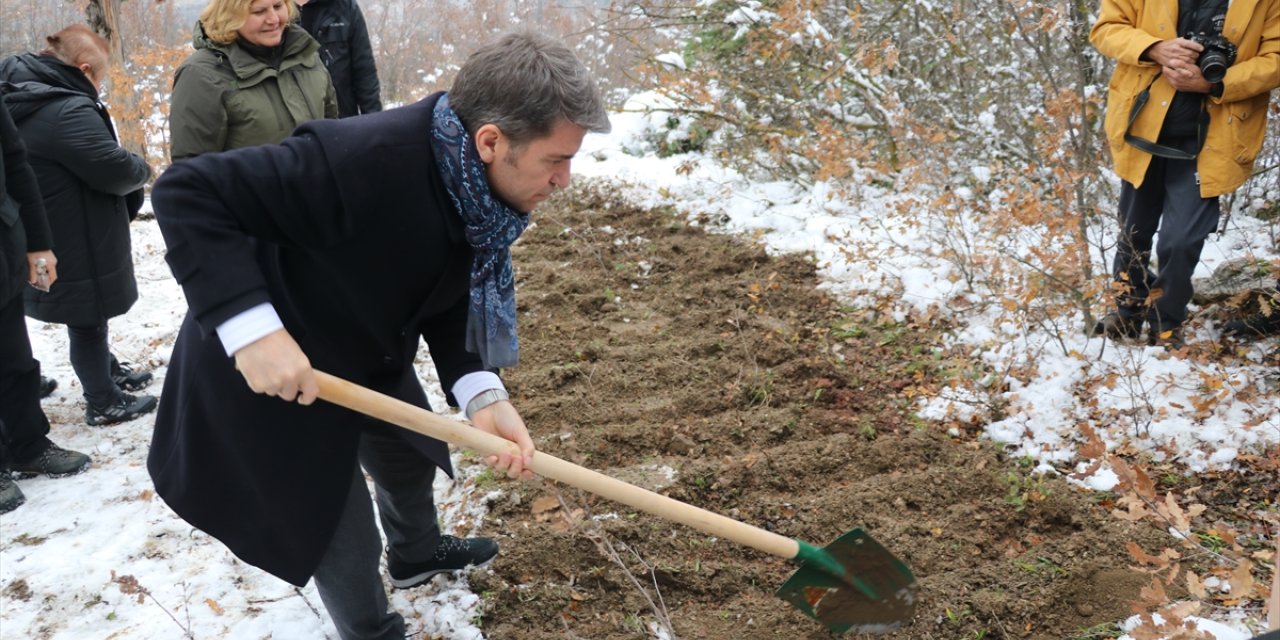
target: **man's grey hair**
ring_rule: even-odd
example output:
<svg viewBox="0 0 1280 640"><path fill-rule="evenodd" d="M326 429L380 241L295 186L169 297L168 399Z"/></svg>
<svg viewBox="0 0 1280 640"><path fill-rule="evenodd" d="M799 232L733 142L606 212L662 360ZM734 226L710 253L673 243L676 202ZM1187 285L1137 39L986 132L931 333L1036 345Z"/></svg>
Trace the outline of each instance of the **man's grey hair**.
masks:
<svg viewBox="0 0 1280 640"><path fill-rule="evenodd" d="M517 147L548 134L562 118L590 132L607 133L611 126L594 78L588 70L563 42L540 34L525 31L509 34L483 47L470 56L462 66L448 94L450 105L471 134L486 124L495 124Z"/></svg>

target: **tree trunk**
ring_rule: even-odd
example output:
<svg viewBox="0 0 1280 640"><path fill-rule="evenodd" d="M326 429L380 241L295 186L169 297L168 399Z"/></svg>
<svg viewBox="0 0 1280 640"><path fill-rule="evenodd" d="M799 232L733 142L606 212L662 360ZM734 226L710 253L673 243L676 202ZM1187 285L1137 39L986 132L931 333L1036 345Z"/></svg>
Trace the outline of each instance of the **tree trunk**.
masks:
<svg viewBox="0 0 1280 640"><path fill-rule="evenodd" d="M119 29L120 3L124 0L89 0L85 9L87 24L108 41L109 49L112 112L121 144L125 148L146 158L146 153L142 123L147 115L140 112L136 89L127 70L123 37Z"/></svg>

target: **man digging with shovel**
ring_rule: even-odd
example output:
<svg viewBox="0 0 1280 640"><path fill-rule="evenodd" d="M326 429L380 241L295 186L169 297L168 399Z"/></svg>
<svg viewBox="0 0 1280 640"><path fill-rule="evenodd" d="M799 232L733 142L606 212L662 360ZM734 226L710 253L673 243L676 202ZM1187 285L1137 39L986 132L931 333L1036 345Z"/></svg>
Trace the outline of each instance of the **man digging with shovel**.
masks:
<svg viewBox="0 0 1280 640"><path fill-rule="evenodd" d="M508 401L496 370L516 364L515 302L509 249L537 204L570 182L570 162L588 131L605 132L611 128L593 78L567 47L549 38L527 33L508 36L475 52L462 67L451 90L408 106L358 118L308 122L282 143L201 156L174 164L155 185L152 202L168 249L166 258L190 306L174 349L147 463L158 493L186 521L217 538L241 559L300 587L312 578L343 640L404 638L404 619L389 608L378 564L382 548L361 466L373 477L392 585L403 589L496 556L494 540L454 538L440 534L431 490L436 468L452 473L446 445L327 403L313 404L319 390L313 365L416 406L428 407L413 365L420 338L425 339L450 402L463 407L475 427L514 442L522 454L490 454L485 462L512 478L527 477L535 447L520 416Z"/></svg>

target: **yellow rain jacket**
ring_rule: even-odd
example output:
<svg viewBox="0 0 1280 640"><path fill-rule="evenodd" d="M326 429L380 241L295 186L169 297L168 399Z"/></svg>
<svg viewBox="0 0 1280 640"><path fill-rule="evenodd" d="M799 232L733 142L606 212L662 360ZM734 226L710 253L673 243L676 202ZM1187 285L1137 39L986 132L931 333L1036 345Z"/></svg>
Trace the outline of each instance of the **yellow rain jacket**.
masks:
<svg viewBox="0 0 1280 640"><path fill-rule="evenodd" d="M1237 61L1226 70L1221 97L1206 96L1210 122L1203 147L1197 159L1201 196L1207 198L1232 192L1248 178L1263 142L1270 91L1280 86L1280 0L1230 0L1222 35L1238 47ZM1177 38L1178 0L1103 0L1100 15L1090 33L1090 42L1104 55L1118 62L1108 88L1105 127L1117 175L1136 187L1142 184L1152 156L1124 141L1134 100L1150 86L1150 97L1132 125L1131 135L1155 142L1176 90L1162 78L1157 77L1162 68L1154 62L1139 59L1142 53L1158 41Z"/></svg>

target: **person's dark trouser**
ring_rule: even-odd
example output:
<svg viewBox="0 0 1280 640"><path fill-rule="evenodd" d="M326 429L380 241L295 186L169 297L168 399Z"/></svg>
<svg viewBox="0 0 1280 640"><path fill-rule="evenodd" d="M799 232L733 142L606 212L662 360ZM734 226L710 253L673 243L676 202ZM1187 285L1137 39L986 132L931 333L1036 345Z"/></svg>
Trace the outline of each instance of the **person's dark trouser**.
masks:
<svg viewBox="0 0 1280 640"><path fill-rule="evenodd" d="M0 306L0 463L24 462L41 454L51 443L47 436L51 427L39 403L40 370L38 361L34 359L25 322L23 297L20 293Z"/></svg>
<svg viewBox="0 0 1280 640"><path fill-rule="evenodd" d="M1113 275L1118 282L1128 285L1129 291L1117 299L1119 314L1127 319L1145 318L1154 332L1165 331L1181 326L1187 315L1186 308L1193 295L1192 278L1206 239L1217 227L1220 215L1219 198L1201 198L1195 160L1178 160L1154 157L1140 189L1125 181L1122 185L1120 203L1121 233L1113 266ZM1151 273L1150 264L1153 241L1158 229L1159 234L1156 252L1158 273ZM1147 305L1149 294L1159 291L1158 295Z"/></svg>
<svg viewBox="0 0 1280 640"><path fill-rule="evenodd" d="M314 576L317 588L342 640L387 640L404 638L404 620L400 614L388 611L388 603L379 565L382 549L369 494L363 475L358 466L354 473L345 508L336 532ZM401 439L386 433L365 433L361 439L360 462L374 480L380 520L388 542L388 555L411 563L422 561L434 552L440 538L432 489L436 468Z"/></svg>
<svg viewBox="0 0 1280 640"><path fill-rule="evenodd" d="M68 326L69 346L69 355L72 366L82 386L85 398L93 407L102 408L120 399L122 392L110 377L110 365L111 357L108 340L108 325L104 322L97 326Z"/></svg>

